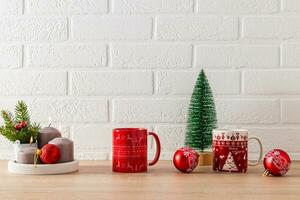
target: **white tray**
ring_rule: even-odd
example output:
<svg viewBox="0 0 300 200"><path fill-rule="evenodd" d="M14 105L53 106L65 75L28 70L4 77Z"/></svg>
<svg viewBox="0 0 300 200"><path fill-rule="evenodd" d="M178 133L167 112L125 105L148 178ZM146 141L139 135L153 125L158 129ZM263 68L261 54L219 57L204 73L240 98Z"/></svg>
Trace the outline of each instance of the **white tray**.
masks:
<svg viewBox="0 0 300 200"><path fill-rule="evenodd" d="M36 166L32 164L21 164L16 162L16 161L12 160L8 161L8 171L13 173L20 174L27 174L38 175L63 174L78 171L79 167L79 161L76 160L71 162L54 164L37 164Z"/></svg>

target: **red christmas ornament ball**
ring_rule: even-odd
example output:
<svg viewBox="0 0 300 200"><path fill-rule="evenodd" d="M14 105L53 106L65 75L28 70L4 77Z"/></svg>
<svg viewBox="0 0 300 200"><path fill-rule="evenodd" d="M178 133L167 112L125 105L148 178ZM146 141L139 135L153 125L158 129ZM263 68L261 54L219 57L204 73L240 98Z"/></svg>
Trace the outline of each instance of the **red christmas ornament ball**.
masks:
<svg viewBox="0 0 300 200"><path fill-rule="evenodd" d="M185 147L178 149L174 154L173 159L173 163L176 168L180 171L185 173L189 173L193 171L196 167L198 163L198 158L199 156L197 152L191 148L187 147Z"/></svg>
<svg viewBox="0 0 300 200"><path fill-rule="evenodd" d="M280 149L273 149L266 154L263 161L266 172L265 170L264 175L268 175L270 174L274 176L282 176L287 173L290 167L291 161L291 160L288 154L284 151Z"/></svg>
<svg viewBox="0 0 300 200"><path fill-rule="evenodd" d="M57 163L60 158L60 150L56 145L52 144L47 144L43 146L39 153L40 160L45 164L52 164Z"/></svg>

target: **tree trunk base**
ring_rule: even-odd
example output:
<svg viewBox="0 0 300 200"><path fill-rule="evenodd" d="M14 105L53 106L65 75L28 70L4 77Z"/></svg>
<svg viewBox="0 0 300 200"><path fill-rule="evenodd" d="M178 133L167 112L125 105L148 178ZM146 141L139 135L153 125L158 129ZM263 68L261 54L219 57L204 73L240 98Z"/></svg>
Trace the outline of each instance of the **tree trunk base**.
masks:
<svg viewBox="0 0 300 200"><path fill-rule="evenodd" d="M212 152L198 152L199 156L198 161L198 166L211 166L212 164Z"/></svg>

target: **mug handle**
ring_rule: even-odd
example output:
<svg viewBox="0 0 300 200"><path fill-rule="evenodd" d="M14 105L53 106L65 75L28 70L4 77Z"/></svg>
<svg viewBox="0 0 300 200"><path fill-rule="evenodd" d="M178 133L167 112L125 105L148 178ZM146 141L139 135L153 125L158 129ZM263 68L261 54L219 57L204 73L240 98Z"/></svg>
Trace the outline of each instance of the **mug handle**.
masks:
<svg viewBox="0 0 300 200"><path fill-rule="evenodd" d="M159 138L157 134L153 132L149 132L149 135L153 136L155 140L156 144L156 153L154 158L153 161L152 160L149 164L149 166L151 166L157 163L159 159L161 150L161 146Z"/></svg>
<svg viewBox="0 0 300 200"><path fill-rule="evenodd" d="M261 142L259 138L257 137L251 137L248 139L248 141L252 140L256 140L258 142L260 150L260 154L258 160L254 162L248 161L248 165L250 166L254 166L258 165L261 159L262 159L263 153L263 147Z"/></svg>

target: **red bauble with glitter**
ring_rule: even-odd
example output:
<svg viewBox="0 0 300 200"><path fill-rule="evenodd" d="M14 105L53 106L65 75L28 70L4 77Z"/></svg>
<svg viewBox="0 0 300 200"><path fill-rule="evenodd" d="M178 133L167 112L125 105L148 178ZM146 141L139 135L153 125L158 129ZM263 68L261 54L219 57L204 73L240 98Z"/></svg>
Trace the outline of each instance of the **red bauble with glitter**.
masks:
<svg viewBox="0 0 300 200"><path fill-rule="evenodd" d="M264 173L265 176L267 176L270 174L274 176L282 176L287 173L290 167L291 161L291 160L288 154L284 151L280 149L274 149L270 151L265 155L263 163L266 170Z"/></svg>
<svg viewBox="0 0 300 200"><path fill-rule="evenodd" d="M180 171L185 173L189 173L193 171L196 167L198 163L198 158L199 156L197 152L191 148L185 147L178 149L174 154L173 159L173 163L176 168Z"/></svg>
<svg viewBox="0 0 300 200"><path fill-rule="evenodd" d="M58 162L60 158L60 150L56 145L52 144L45 144L41 150L38 150L38 153L41 161L45 164L53 164Z"/></svg>

